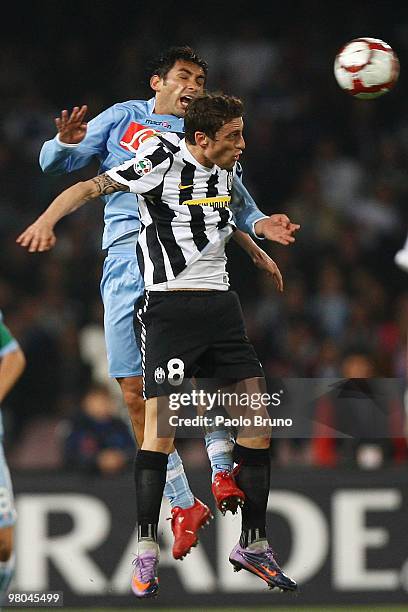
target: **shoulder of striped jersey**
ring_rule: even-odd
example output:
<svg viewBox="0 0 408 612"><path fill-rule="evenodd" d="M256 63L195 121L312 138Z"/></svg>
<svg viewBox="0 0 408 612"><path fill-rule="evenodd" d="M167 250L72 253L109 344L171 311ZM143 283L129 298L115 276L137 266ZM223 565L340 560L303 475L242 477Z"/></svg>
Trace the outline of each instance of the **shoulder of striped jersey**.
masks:
<svg viewBox="0 0 408 612"><path fill-rule="evenodd" d="M172 132L160 132L155 135L169 151L174 154L178 152L180 148L178 145L181 139L184 135L178 133Z"/></svg>

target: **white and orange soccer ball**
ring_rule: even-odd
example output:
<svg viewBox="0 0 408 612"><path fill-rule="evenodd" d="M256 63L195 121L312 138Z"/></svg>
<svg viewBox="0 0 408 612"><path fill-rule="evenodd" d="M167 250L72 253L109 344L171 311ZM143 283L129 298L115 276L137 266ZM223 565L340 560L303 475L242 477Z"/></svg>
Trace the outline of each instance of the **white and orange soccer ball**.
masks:
<svg viewBox="0 0 408 612"><path fill-rule="evenodd" d="M337 82L341 88L356 98L369 99L376 98L390 91L397 81L399 74L399 60L392 48L386 43L379 39L365 37L352 40L343 46L336 55L334 66L334 72Z"/></svg>

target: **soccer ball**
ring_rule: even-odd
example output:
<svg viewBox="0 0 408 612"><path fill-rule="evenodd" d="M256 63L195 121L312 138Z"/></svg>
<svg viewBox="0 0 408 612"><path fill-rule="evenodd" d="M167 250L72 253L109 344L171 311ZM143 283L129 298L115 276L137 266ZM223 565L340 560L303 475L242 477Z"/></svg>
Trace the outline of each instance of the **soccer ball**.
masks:
<svg viewBox="0 0 408 612"><path fill-rule="evenodd" d="M399 75L399 61L394 51L387 43L378 39L365 37L352 40L343 46L336 55L334 66L334 72L337 82L341 88L356 98L367 99L376 98L388 92L395 84Z"/></svg>

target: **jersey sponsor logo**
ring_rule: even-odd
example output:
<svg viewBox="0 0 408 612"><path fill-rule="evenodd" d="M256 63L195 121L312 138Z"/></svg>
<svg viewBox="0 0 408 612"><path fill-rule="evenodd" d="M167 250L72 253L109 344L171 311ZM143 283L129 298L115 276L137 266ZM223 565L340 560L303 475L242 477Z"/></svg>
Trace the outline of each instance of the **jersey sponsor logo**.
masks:
<svg viewBox="0 0 408 612"><path fill-rule="evenodd" d="M193 206L197 205L204 206L210 206L214 208L229 208L229 204L232 196L216 196L214 197L208 197L204 198L187 200L183 202L183 205Z"/></svg>
<svg viewBox="0 0 408 612"><path fill-rule="evenodd" d="M193 187L194 185L195 184L183 185L181 184L183 183L179 183L178 188L180 190L181 190Z"/></svg>
<svg viewBox="0 0 408 612"><path fill-rule="evenodd" d="M171 125L169 122L165 121L157 121L149 119L146 119L145 122L147 125L151 125L160 126L164 128L165 129L171 129Z"/></svg>
<svg viewBox="0 0 408 612"><path fill-rule="evenodd" d="M120 146L126 150L132 153L136 152L140 145L148 139L156 136L157 132L151 127L147 127L143 125L139 124L135 122L131 122L122 138L119 142Z"/></svg>
<svg viewBox="0 0 408 612"><path fill-rule="evenodd" d="M143 158L135 163L134 165L134 169L136 173L140 176L143 176L148 173L152 170L152 164L151 160L147 158Z"/></svg>

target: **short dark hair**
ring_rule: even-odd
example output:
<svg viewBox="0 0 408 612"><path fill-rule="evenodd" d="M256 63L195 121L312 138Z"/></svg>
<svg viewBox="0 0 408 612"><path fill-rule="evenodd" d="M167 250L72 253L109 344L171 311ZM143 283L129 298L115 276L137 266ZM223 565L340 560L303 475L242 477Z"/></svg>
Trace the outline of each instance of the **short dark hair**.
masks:
<svg viewBox="0 0 408 612"><path fill-rule="evenodd" d="M206 78L207 77L208 69L208 64L198 55L194 49L189 46L175 46L170 48L163 53L152 63L152 67L150 71L150 76L157 75L164 79L177 61L180 60L193 63L202 68L202 69Z"/></svg>
<svg viewBox="0 0 408 612"><path fill-rule="evenodd" d="M204 133L208 136L213 139L220 128L231 120L242 116L243 112L243 102L238 98L219 93L206 94L193 99L189 104L184 118L185 134L186 141L191 144L195 144L195 132L199 131Z"/></svg>

